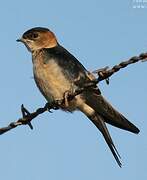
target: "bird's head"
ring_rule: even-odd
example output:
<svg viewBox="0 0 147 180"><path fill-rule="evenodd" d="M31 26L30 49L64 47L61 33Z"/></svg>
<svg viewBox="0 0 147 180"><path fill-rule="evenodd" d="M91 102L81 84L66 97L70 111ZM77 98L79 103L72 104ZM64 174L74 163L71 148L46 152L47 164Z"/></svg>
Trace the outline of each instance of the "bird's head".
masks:
<svg viewBox="0 0 147 180"><path fill-rule="evenodd" d="M25 32L20 39L19 39L16 41L20 42L24 43L28 50L32 52L38 50L45 48L52 48L58 45L56 37L53 32L52 33L49 29L40 27L35 27L37 28L33 28Z"/></svg>

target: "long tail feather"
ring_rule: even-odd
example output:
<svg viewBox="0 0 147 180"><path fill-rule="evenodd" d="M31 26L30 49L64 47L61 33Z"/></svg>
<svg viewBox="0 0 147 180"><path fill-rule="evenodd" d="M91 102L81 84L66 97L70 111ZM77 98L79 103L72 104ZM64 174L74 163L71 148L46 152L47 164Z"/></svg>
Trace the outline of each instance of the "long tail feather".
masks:
<svg viewBox="0 0 147 180"><path fill-rule="evenodd" d="M90 119L101 132L104 137L104 138L110 149L115 159L119 166L120 168L122 165L122 164L120 160L121 158L114 144L107 128L105 123L104 122L103 118L97 114L95 114L89 117Z"/></svg>

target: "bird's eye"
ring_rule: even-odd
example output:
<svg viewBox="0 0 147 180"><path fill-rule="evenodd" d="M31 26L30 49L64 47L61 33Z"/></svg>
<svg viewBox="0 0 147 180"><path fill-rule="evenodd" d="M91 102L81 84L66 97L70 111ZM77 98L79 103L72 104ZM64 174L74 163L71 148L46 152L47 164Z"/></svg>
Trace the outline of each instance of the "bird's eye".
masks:
<svg viewBox="0 0 147 180"><path fill-rule="evenodd" d="M31 33L25 34L24 33L23 38L26 39L34 40L38 38L39 34L35 32Z"/></svg>
<svg viewBox="0 0 147 180"><path fill-rule="evenodd" d="M38 34L36 33L32 33L31 36L32 39L36 39L38 36Z"/></svg>
<svg viewBox="0 0 147 180"><path fill-rule="evenodd" d="M38 38L38 33L29 33L31 34L27 34L25 38L32 39L32 40Z"/></svg>

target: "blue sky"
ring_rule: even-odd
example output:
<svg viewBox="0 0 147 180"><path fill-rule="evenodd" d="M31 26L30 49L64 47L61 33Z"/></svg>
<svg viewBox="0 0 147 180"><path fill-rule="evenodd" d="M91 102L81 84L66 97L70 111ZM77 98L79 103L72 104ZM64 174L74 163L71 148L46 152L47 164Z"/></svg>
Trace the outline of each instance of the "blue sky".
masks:
<svg viewBox="0 0 147 180"><path fill-rule="evenodd" d="M100 83L100 87L105 97L121 112L131 121L139 127L141 131L139 135L135 135L109 126L110 133L122 157L123 169L118 167L100 133L94 126L82 113L78 112L72 114L56 111L53 114L45 113L38 117L33 121L34 129L32 132L27 126L20 127L0 137L0 175L1 179L6 180L12 179L17 180L40 180L44 179L59 180L78 180L117 179L121 180L128 179L147 179L146 167L147 155L147 123L146 119L147 103L147 85L146 81L147 67L147 63L139 63L131 66L113 76L108 87L104 82ZM146 21L147 15L147 3L145 8L135 8L134 5L143 5L132 0L116 1L105 1L89 0L91 1L77 0L71 1L67 0L57 1L44 0L40 1L30 0L20 1L17 0L11 1L6 0L1 2L0 11L1 32L0 37L1 41L0 92L1 105L0 112L0 125L4 126L20 117L20 107L22 103L31 111L45 104L45 100L37 88L33 80L31 56L24 46L16 42L16 39L20 37L22 33L30 28L37 26L47 27L54 31L58 38L59 42L78 58L89 70L94 70L109 65L110 67L130 57L147 51L147 25Z"/></svg>

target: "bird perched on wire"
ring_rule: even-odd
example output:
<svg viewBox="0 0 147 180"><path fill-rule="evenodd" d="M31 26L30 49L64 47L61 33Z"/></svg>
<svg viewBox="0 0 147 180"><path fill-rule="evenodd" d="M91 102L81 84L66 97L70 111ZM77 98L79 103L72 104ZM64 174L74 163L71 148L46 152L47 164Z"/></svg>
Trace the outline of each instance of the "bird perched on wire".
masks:
<svg viewBox="0 0 147 180"><path fill-rule="evenodd" d="M65 101L64 103L58 103L58 107L62 110L72 112L76 110L79 110L85 114L94 124L98 128L102 134L111 151L119 166L121 166L120 156L114 144L107 128L106 123L108 123L116 127L135 133L139 133L139 129L125 118L123 115L113 108L111 104L109 104L101 94L100 90L97 86L88 88L80 94L76 96L71 100L69 101L67 97L75 92L79 88L80 88L85 84L95 79L94 75L85 69L85 67L71 54L63 47L59 44L56 37L54 33L49 30L50 29L40 27L36 27L29 30L25 32L21 38L17 40L23 43L32 54L33 69L34 77L37 86L43 95L49 103L56 102L60 102L64 97Z"/></svg>

